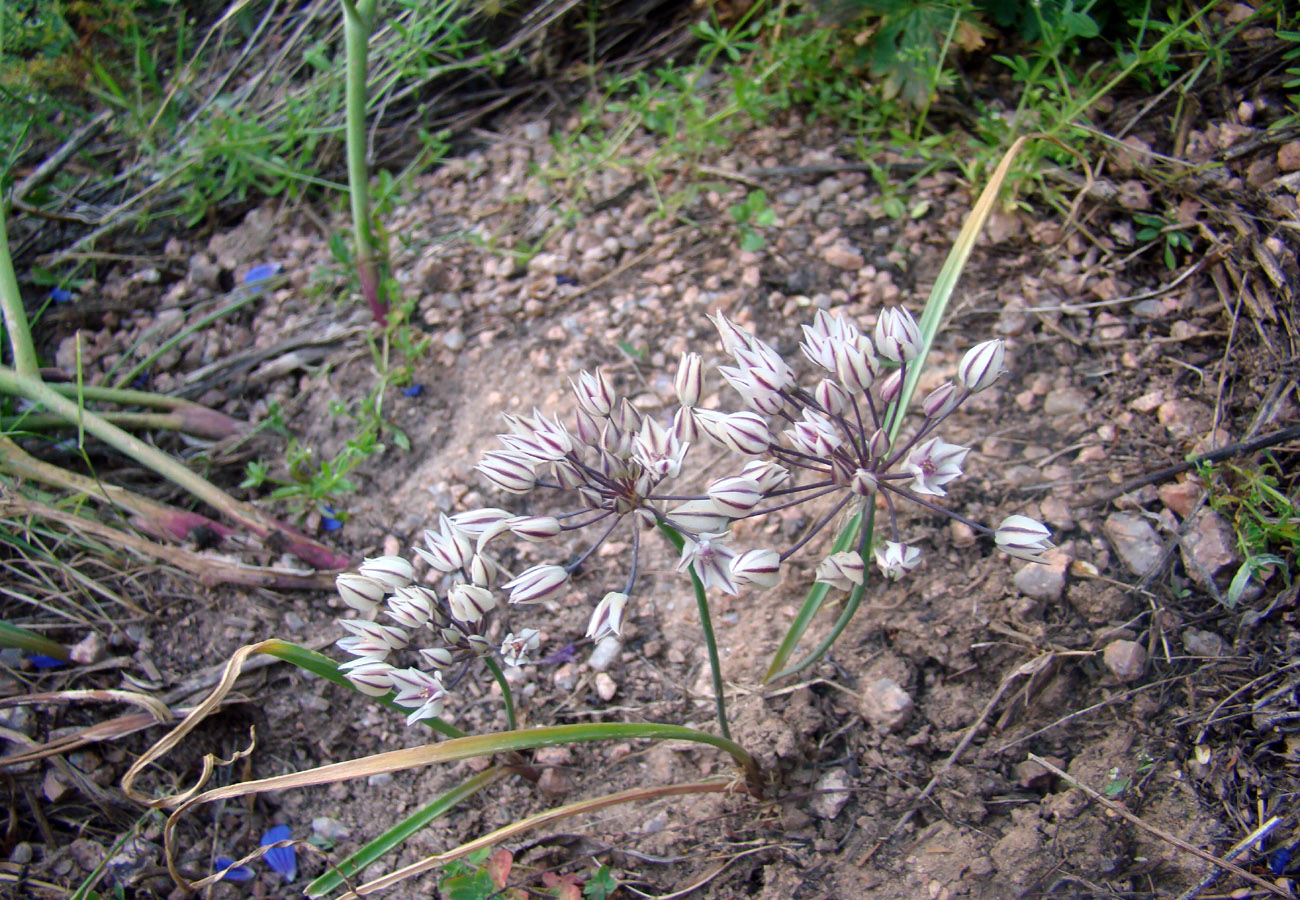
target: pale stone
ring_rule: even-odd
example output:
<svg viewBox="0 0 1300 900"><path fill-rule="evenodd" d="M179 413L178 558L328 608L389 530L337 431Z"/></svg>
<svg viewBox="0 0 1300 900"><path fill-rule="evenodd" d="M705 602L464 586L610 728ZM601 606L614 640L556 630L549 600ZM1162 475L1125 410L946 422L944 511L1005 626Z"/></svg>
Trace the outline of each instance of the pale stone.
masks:
<svg viewBox="0 0 1300 900"><path fill-rule="evenodd" d="M912 697L898 684L890 678L881 678L868 683L863 690L860 707L863 717L879 731L886 733L896 731L906 723L912 714L914 703Z"/></svg>
<svg viewBox="0 0 1300 900"><path fill-rule="evenodd" d="M865 261L861 253L854 249L841 244L835 244L826 248L823 254L823 259L831 265L841 269L854 271L859 269L864 265Z"/></svg>
<svg viewBox="0 0 1300 900"><path fill-rule="evenodd" d="M1233 563L1237 558L1234 532L1229 523L1217 512L1207 511L1197 518L1183 540L1181 548L1183 561L1188 574L1196 583L1204 585L1208 579L1212 579L1219 571Z"/></svg>
<svg viewBox="0 0 1300 900"><path fill-rule="evenodd" d="M1129 682L1140 678L1144 671L1147 659L1146 650L1137 642L1125 640L1117 640L1108 644L1104 651L1103 657L1106 666L1120 681Z"/></svg>
<svg viewBox="0 0 1300 900"><path fill-rule="evenodd" d="M1145 575L1159 563L1163 553L1163 544L1149 523L1138 516L1125 513L1116 513L1106 518L1103 529L1116 551L1130 571L1140 576Z"/></svg>
<svg viewBox="0 0 1300 900"><path fill-rule="evenodd" d="M813 814L822 819L831 820L836 818L851 797L851 793L848 789L851 785L850 777L845 769L837 767L824 773L814 786L814 795L809 806Z"/></svg>

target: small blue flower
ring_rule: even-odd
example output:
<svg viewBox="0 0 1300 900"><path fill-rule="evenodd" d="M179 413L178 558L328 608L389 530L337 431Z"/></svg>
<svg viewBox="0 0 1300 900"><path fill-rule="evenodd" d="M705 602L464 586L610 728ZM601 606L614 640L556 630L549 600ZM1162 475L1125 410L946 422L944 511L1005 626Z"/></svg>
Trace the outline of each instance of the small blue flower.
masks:
<svg viewBox="0 0 1300 900"><path fill-rule="evenodd" d="M215 862L215 871L219 872L228 869L222 876L221 880L239 883L250 881L255 877L254 871L246 866L234 866L234 860L228 857L218 856Z"/></svg>
<svg viewBox="0 0 1300 900"><path fill-rule="evenodd" d="M38 654L28 657L29 662L36 668L42 670L56 668L66 665L66 662L50 656Z"/></svg>
<svg viewBox="0 0 1300 900"><path fill-rule="evenodd" d="M56 303L66 303L73 299L73 294L69 291L63 288L56 287L50 290L49 295L50 299Z"/></svg>
<svg viewBox="0 0 1300 900"><path fill-rule="evenodd" d="M322 507L322 519L321 524L323 529L328 532L336 531L342 528L343 523L336 515L333 507L327 505Z"/></svg>
<svg viewBox="0 0 1300 900"><path fill-rule="evenodd" d="M280 875L285 882L292 882L296 877L297 872L296 863L296 853L293 846L271 848L265 852L264 858L270 868ZM290 839L290 828L284 824L272 828L264 834L261 840L261 845L265 847L278 842Z"/></svg>
<svg viewBox="0 0 1300 900"><path fill-rule="evenodd" d="M283 266L278 263L270 263L254 266L244 275L243 280L245 284L251 284L271 278L278 274L283 270Z"/></svg>
<svg viewBox="0 0 1300 900"><path fill-rule="evenodd" d="M424 387L420 384L413 384L402 389L403 394L408 397L416 397L422 394Z"/></svg>

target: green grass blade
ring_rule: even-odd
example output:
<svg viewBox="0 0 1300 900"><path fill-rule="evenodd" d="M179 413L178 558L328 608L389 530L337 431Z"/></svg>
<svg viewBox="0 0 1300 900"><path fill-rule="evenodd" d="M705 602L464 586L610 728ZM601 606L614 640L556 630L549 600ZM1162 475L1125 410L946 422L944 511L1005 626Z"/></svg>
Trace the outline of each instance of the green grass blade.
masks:
<svg viewBox="0 0 1300 900"><path fill-rule="evenodd" d="M511 773L509 767L498 767L491 768L468 779L440 796L368 843L307 885L304 891L307 897L315 898L329 894L349 879L354 879L368 866L436 819L451 810L462 801Z"/></svg>
<svg viewBox="0 0 1300 900"><path fill-rule="evenodd" d="M70 661L70 652L62 644L23 628L0 620L0 647L16 648L29 653L48 656L66 663Z"/></svg>

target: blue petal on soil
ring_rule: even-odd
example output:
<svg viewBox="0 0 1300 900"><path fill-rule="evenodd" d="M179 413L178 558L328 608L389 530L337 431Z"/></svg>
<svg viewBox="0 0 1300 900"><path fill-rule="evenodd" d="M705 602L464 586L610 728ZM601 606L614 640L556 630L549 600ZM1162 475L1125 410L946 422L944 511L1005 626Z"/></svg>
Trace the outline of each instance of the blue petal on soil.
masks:
<svg viewBox="0 0 1300 900"><path fill-rule="evenodd" d="M561 275L557 274L555 277L557 285L578 285L579 281L576 279L569 276Z"/></svg>
<svg viewBox="0 0 1300 900"><path fill-rule="evenodd" d="M279 274L284 267L278 263L269 263L255 266L244 275L243 280L245 284L252 284L256 282L265 280Z"/></svg>
<svg viewBox="0 0 1300 900"><path fill-rule="evenodd" d="M1278 847L1268 855L1268 862L1270 870L1274 875L1283 875L1288 871L1292 859L1292 855L1295 848L1294 846Z"/></svg>
<svg viewBox="0 0 1300 900"><path fill-rule="evenodd" d="M246 866L236 866L225 873L221 880L233 882L246 882L252 880L255 876L254 870ZM228 857L218 856L215 862L215 871L219 872L233 865L234 860Z"/></svg>
<svg viewBox="0 0 1300 900"><path fill-rule="evenodd" d="M66 665L66 662L50 656L37 654L27 658L35 668L45 670L60 667Z"/></svg>
<svg viewBox="0 0 1300 900"><path fill-rule="evenodd" d="M420 384L413 384L403 389L403 394L408 397L416 397L422 394L424 387Z"/></svg>
<svg viewBox="0 0 1300 900"><path fill-rule="evenodd" d="M265 854L264 858L268 865L287 882L292 882L296 876L296 853L293 846L269 849ZM264 834L261 840L261 845L266 846L290 838L290 828L284 824L272 828Z"/></svg>
<svg viewBox="0 0 1300 900"><path fill-rule="evenodd" d="M56 303L65 303L73 299L73 294L69 291L63 288L57 287L50 290L49 295L50 299Z"/></svg>

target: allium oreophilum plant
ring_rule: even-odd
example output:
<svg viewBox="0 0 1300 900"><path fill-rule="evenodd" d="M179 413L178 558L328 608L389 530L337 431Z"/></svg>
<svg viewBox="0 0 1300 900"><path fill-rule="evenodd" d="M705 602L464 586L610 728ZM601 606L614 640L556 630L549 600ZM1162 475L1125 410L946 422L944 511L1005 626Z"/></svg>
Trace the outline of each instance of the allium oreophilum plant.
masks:
<svg viewBox="0 0 1300 900"><path fill-rule="evenodd" d="M642 531L657 526L681 552L679 567L693 581L712 666L721 732L728 732L706 590L768 589L779 581L781 565L839 516L853 516L857 532L847 548L826 556L816 568L816 582L860 597L868 578L868 556L886 578L898 580L919 566L923 551L899 532L896 508L904 500L954 518L994 538L997 548L1015 557L1036 561L1051 546L1048 529L1028 517L1012 515L993 530L939 505L970 449L944 440L938 433L946 419L972 395L988 388L1005 372L1003 341L980 342L963 355L955 382L945 382L925 396L910 431L903 428L902 388L922 346L918 325L903 308L887 308L878 317L872 338L847 318L819 310L800 347L817 372L813 380L801 385L794 369L772 346L720 315L713 321L734 364L717 369L748 408L731 412L700 408L703 360L694 352L682 358L674 384L681 407L663 424L618 397L603 372L583 372L573 386L578 406L572 428L539 412L524 418L508 416L501 449L488 452L477 469L496 486L512 494L552 493L569 509L554 515L519 515L491 507L445 516L415 552L431 566L434 585L415 584L413 564L401 557L375 558L337 580L340 597L364 616L340 622L351 633L338 644L355 657L341 667L360 690L377 696L396 690L395 702L412 710L409 721L440 716L450 687L476 659L484 662L499 681L514 728L510 691L497 658L509 666L531 662L539 648L539 632L531 627L494 639L492 618L505 607L528 607L567 590L581 564L619 529L629 532L631 552L621 585L603 585L586 634L595 641L618 635L637 584ZM731 540L731 523L815 501L823 504L814 524L794 545L783 548L740 548ZM512 576L505 572L492 544L506 538L543 543L581 532L590 537L575 558L532 566ZM669 483L683 476L688 448L701 437L737 455L736 472L711 482L703 495L674 493ZM867 545L875 529L860 527L878 504L888 513L887 537L873 548ZM373 621L380 610L390 622Z"/></svg>

